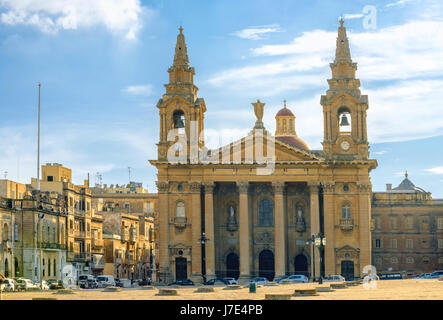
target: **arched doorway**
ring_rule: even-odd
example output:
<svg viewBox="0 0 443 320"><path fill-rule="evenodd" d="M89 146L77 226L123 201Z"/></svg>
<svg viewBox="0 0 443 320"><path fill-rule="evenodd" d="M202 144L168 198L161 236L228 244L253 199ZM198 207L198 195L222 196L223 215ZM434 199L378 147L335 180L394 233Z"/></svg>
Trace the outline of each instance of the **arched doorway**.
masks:
<svg viewBox="0 0 443 320"><path fill-rule="evenodd" d="M176 281L181 280L187 280L187 259L182 257L178 257L177 259L176 257Z"/></svg>
<svg viewBox="0 0 443 320"><path fill-rule="evenodd" d="M341 275L347 280L352 280L354 276L354 262L352 261L346 260L341 262Z"/></svg>
<svg viewBox="0 0 443 320"><path fill-rule="evenodd" d="M295 270L295 274L306 275L304 276L309 276L308 271L308 262L307 257L302 254L300 254L296 256L294 262Z"/></svg>
<svg viewBox="0 0 443 320"><path fill-rule="evenodd" d="M9 266L8 259L5 259L5 263L4 268L5 272L4 276L7 278L9 278Z"/></svg>
<svg viewBox="0 0 443 320"><path fill-rule="evenodd" d="M226 277L231 277L237 279L238 279L240 273L239 270L239 259L238 255L234 253L231 253L227 256L226 261L226 269L227 267L226 273Z"/></svg>
<svg viewBox="0 0 443 320"><path fill-rule="evenodd" d="M274 259L274 254L269 250L264 250L260 253L259 258L259 277L264 277L271 281L273 280L275 275L275 271L274 266L275 268Z"/></svg>

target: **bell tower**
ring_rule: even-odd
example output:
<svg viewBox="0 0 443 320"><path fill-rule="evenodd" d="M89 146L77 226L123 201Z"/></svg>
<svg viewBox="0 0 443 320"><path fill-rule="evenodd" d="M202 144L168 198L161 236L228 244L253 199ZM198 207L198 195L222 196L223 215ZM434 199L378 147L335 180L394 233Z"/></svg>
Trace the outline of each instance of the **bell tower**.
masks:
<svg viewBox="0 0 443 320"><path fill-rule="evenodd" d="M369 146L367 138L367 119L368 99L368 95L362 95L360 89L360 80L356 78L357 64L352 61L351 56L349 42L343 20L341 20L337 39L335 61L330 66L332 73L332 78L328 80L329 88L326 94L321 97L321 105L323 106L324 122L324 138L323 145L324 153L328 158L347 159L369 159Z"/></svg>
<svg viewBox="0 0 443 320"><path fill-rule="evenodd" d="M159 110L160 120L160 140L158 144L158 160L168 160L168 152L175 150L173 153L179 154L189 160L191 152L191 144L193 137L196 142L194 145L198 151L204 145L204 141L202 133L204 129L204 114L206 111L205 101L197 96L198 88L194 84L195 69L190 66L187 51L187 47L182 27L180 27L177 39L173 64L168 70L169 76L169 83L165 85L166 92L156 105Z"/></svg>

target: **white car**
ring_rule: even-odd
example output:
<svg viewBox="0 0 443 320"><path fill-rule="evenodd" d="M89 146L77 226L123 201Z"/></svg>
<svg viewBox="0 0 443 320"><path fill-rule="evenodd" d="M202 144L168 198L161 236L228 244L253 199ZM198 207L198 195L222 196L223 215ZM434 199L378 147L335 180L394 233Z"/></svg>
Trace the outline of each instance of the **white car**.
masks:
<svg viewBox="0 0 443 320"><path fill-rule="evenodd" d="M343 276L339 275L330 275L332 276L325 277L323 280L323 282L345 282L345 278Z"/></svg>
<svg viewBox="0 0 443 320"><path fill-rule="evenodd" d="M3 282L2 286L2 290L4 291L7 291L11 292L16 291L16 282L12 279L7 279Z"/></svg>
<svg viewBox="0 0 443 320"><path fill-rule="evenodd" d="M293 283L308 283L309 281L309 279L304 275L291 275L286 279L284 280L289 280Z"/></svg>
<svg viewBox="0 0 443 320"><path fill-rule="evenodd" d="M113 276L105 275L101 275L103 276L97 276L96 280L97 280L99 287L105 288L106 287L110 286L115 287L116 285L116 284L115 280Z"/></svg>
<svg viewBox="0 0 443 320"><path fill-rule="evenodd" d="M253 278L248 284L248 285L252 283L254 283L258 285L266 285L268 281L267 282L267 278L263 277L255 277L257 278Z"/></svg>
<svg viewBox="0 0 443 320"><path fill-rule="evenodd" d="M30 279L20 278L16 280L17 286L18 287L23 290L38 289L39 289L39 286L35 285Z"/></svg>
<svg viewBox="0 0 443 320"><path fill-rule="evenodd" d="M222 279L228 284L231 285L238 285L238 281L234 278L228 277L226 277Z"/></svg>

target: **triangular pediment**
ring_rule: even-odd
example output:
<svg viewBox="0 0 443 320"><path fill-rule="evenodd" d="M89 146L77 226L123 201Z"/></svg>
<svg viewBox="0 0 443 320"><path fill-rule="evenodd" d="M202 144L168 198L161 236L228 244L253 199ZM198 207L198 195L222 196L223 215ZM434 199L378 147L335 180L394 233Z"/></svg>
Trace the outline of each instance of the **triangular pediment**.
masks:
<svg viewBox="0 0 443 320"><path fill-rule="evenodd" d="M310 161L320 161L323 159L312 152L279 140L272 136L263 136L250 134L248 136L210 152L213 157L216 157L217 152L222 163L224 158L225 162L236 163L251 163L251 156L255 164L256 157L268 158L268 147L273 148L275 152L275 161L291 162ZM272 156L272 150L271 152L269 156ZM268 139L270 144L268 146Z"/></svg>

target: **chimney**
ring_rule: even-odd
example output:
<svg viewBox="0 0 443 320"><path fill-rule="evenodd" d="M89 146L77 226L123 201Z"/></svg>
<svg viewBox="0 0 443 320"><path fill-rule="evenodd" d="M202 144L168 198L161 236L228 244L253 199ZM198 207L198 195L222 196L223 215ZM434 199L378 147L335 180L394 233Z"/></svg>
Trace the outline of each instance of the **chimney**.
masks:
<svg viewBox="0 0 443 320"><path fill-rule="evenodd" d="M392 184L386 184L386 191L391 191L392 189Z"/></svg>

